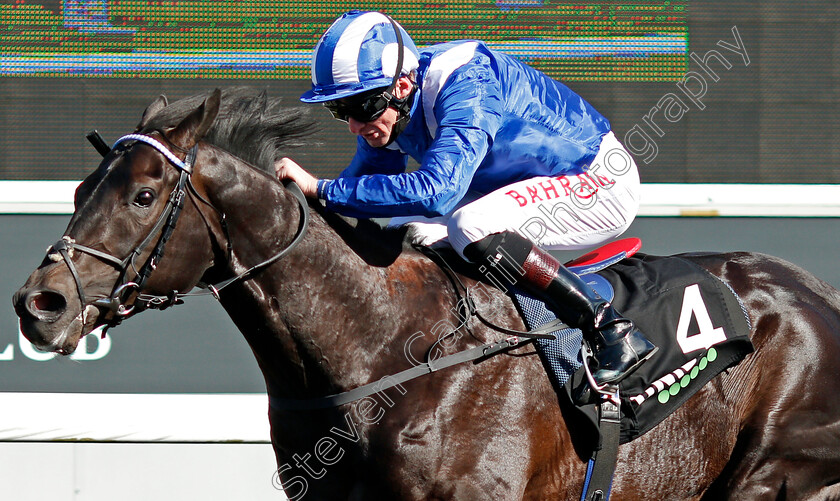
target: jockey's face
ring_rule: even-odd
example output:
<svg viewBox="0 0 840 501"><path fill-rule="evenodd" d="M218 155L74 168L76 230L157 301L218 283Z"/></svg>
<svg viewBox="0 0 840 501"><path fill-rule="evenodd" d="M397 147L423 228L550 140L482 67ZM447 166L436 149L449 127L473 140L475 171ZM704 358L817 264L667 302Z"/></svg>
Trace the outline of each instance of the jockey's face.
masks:
<svg viewBox="0 0 840 501"><path fill-rule="evenodd" d="M371 147L382 147L388 144L395 124L399 118L399 111L389 106L379 117L367 122L360 121L350 116L347 120L350 132L355 135L362 136ZM393 93L398 100L408 96L413 88L413 84L408 77L402 77L398 80Z"/></svg>
<svg viewBox="0 0 840 501"><path fill-rule="evenodd" d="M369 122L360 122L350 116L348 122L349 130L354 134L363 137L368 144L372 147L382 147L388 144L394 125L398 118L398 112L394 109L389 107L384 113L374 120Z"/></svg>

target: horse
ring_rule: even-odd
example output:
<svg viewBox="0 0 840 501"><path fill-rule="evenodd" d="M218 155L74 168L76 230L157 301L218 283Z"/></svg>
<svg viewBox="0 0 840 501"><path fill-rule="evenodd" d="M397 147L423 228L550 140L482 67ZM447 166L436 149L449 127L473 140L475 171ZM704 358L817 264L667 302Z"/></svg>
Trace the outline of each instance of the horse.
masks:
<svg viewBox="0 0 840 501"><path fill-rule="evenodd" d="M292 148L314 143L311 117L251 89L234 88L206 93L169 103L163 95L149 105L134 133L120 140L75 192L75 210L64 235L12 299L25 337L41 349L68 355L93 328L115 325L149 307L177 304L197 285L222 284L209 287L248 342L262 372L269 396L284 401L318 398L370 384L411 367L430 352L457 353L504 337L494 325L520 331L526 327L508 295L467 272L457 279L482 293L473 295L474 308L493 322L466 315L451 273L407 242L405 232L334 214L316 200L303 200L273 176L273 161ZM309 410L267 406L279 480L290 499L531 500L580 498L587 462L568 409L552 387L532 345L524 344L474 363L455 365L380 391L353 403ZM840 499L840 398L840 296L834 288L797 266L774 257L746 252L689 254L682 256L723 280L741 297L750 319L754 352L715 378L651 431L620 447L611 494L614 500L715 500Z"/></svg>

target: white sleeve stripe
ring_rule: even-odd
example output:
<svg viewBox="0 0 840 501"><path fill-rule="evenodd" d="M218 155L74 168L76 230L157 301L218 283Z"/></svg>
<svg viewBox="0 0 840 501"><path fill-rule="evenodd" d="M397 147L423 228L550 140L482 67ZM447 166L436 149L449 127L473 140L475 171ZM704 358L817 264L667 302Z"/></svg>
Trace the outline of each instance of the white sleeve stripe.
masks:
<svg viewBox="0 0 840 501"><path fill-rule="evenodd" d="M450 49L436 56L431 62L423 80L422 93L422 102L427 128L434 139L438 125L434 115L434 105L442 87L451 74L457 69L471 60L479 43L475 42L466 42Z"/></svg>

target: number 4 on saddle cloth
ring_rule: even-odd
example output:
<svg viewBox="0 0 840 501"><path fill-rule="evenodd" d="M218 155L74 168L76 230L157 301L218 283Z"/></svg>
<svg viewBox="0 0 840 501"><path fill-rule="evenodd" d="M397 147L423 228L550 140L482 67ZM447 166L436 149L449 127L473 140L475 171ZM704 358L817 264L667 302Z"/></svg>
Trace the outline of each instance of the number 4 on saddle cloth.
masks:
<svg viewBox="0 0 840 501"><path fill-rule="evenodd" d="M754 349L749 338L749 320L741 300L729 286L703 269L677 256L661 257L636 253L642 244L639 239L631 238L614 242L565 264L603 297L611 301L618 311L635 322L639 328L660 350L621 383L621 443L626 443L651 429L721 371L737 363ZM581 354L582 333L577 329L567 328L554 332L556 340L537 339L536 346L548 374L560 396L572 401L587 385ZM529 329L535 329L555 319L554 314L540 301L514 291L513 296ZM596 404L577 406L586 419L581 422L591 422L597 432L598 413Z"/></svg>

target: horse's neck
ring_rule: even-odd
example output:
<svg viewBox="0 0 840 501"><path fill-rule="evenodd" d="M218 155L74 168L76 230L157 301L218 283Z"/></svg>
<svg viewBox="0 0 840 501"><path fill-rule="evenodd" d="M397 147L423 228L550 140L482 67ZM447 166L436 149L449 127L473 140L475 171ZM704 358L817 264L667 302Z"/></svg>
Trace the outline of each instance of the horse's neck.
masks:
<svg viewBox="0 0 840 501"><path fill-rule="evenodd" d="M390 257L381 255L379 264L357 253L317 211L310 211L311 221L307 235L295 249L281 260L249 279L226 290L221 301L250 344L274 393L300 397L319 395L368 381L369 373L388 360L381 353L390 346L389 339L405 333L394 331L391 310L395 307L393 289L387 286ZM243 171L237 174L237 187L232 187L228 178L213 200L226 215L233 243L232 272L238 273L272 256L289 245L298 228L300 212L296 199L279 185L259 173ZM371 328L382 325L385 331Z"/></svg>

